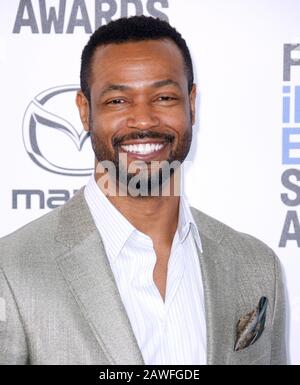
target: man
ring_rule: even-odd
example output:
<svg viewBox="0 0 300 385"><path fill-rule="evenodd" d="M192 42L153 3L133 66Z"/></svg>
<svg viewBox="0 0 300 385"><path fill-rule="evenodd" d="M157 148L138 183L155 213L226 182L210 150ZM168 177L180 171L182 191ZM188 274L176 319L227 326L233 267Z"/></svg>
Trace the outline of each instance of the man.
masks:
<svg viewBox="0 0 300 385"><path fill-rule="evenodd" d="M0 322L0 363L5 364L285 364L284 299L279 261L271 249L248 235L239 233L189 206L177 190L176 181L181 164L189 151L195 114L196 90L190 53L181 35L166 22L148 17L140 16L115 21L97 30L91 37L82 54L81 87L76 100L83 126L90 133L96 160L95 173L86 186L66 204L1 240L0 249L2 318Z"/></svg>

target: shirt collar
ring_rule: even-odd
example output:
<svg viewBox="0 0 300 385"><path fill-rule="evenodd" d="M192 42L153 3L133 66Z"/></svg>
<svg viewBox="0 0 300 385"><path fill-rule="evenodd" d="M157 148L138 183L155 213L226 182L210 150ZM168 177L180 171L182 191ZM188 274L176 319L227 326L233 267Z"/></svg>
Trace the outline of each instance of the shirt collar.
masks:
<svg viewBox="0 0 300 385"><path fill-rule="evenodd" d="M90 210L96 226L100 234L109 258L112 263L116 259L125 243L136 229L116 208L108 199L98 186L94 178L93 174L87 184L84 191L85 198Z"/></svg>
<svg viewBox="0 0 300 385"><path fill-rule="evenodd" d="M186 238L190 231L192 232L192 235L198 247L200 252L202 253L202 245L200 235L198 229L191 212L190 207L185 197L182 195L180 198L179 215L178 224L178 228L179 242L183 242Z"/></svg>
<svg viewBox="0 0 300 385"><path fill-rule="evenodd" d="M109 259L113 262L117 258L128 239L134 234L139 234L149 238L137 230L115 207L108 199L96 183L93 174L87 184L84 191L85 198L90 210L96 226L102 238ZM177 230L178 234L178 241L183 243L190 231L201 253L202 251L202 246L200 236L189 206L187 201L184 196L180 196L179 217Z"/></svg>

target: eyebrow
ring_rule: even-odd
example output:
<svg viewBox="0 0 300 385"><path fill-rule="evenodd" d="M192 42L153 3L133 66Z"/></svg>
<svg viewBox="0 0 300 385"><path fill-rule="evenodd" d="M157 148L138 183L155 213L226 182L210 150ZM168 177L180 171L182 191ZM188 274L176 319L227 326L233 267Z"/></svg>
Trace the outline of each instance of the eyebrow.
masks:
<svg viewBox="0 0 300 385"><path fill-rule="evenodd" d="M103 90L100 95L101 97L112 91L125 91L132 90L133 88L129 86L121 84L108 84ZM171 79L164 79L166 80L162 80L152 83L150 86L150 87L155 88L159 88L170 85L176 86L179 89L181 89L179 83Z"/></svg>
<svg viewBox="0 0 300 385"><path fill-rule="evenodd" d="M175 81L171 79L166 79L164 80L158 81L152 84L152 87L157 88L163 87L168 85L172 85L177 87L177 88L181 89L181 88L178 82Z"/></svg>

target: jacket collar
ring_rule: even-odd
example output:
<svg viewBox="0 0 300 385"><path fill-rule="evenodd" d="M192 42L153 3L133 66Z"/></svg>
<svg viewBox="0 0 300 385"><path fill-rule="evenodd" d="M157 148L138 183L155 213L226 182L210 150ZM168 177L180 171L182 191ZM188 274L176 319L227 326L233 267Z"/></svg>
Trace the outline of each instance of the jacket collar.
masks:
<svg viewBox="0 0 300 385"><path fill-rule="evenodd" d="M144 364L143 359L117 288L103 245L84 198L83 192L81 189L76 196L60 209L60 218L56 240L65 246L65 251L56 259L64 278L75 298L81 311L88 322L98 342L112 364Z"/></svg>

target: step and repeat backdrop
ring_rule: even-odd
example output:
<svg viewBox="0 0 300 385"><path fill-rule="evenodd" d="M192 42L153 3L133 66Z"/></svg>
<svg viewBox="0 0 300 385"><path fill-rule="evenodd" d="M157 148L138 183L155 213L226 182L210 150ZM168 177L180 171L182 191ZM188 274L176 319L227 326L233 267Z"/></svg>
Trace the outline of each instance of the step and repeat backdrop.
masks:
<svg viewBox="0 0 300 385"><path fill-rule="evenodd" d="M290 363L300 365L300 38L300 1L290 0L35 0L13 0L0 2L0 102L1 114L0 167L1 178L0 201L0 236L4 236L27 223L64 203L86 182L93 169L93 155L89 140L82 128L74 100L78 88L81 50L95 28L121 16L144 14L168 20L183 34L191 50L194 62L198 90L197 105L198 110L193 143L189 156L190 163L185 169L185 193L192 205L239 230L256 236L273 248L280 258L284 270L289 308L288 318Z"/></svg>

